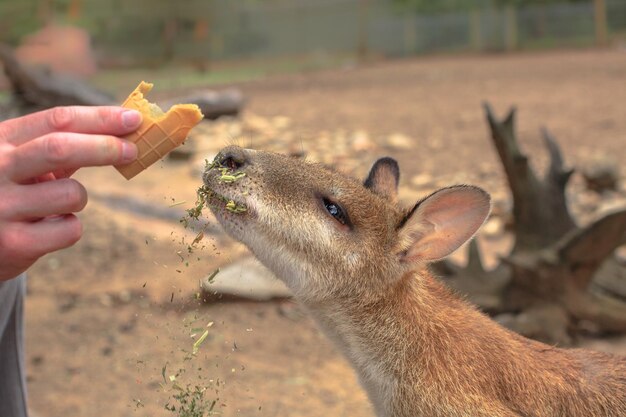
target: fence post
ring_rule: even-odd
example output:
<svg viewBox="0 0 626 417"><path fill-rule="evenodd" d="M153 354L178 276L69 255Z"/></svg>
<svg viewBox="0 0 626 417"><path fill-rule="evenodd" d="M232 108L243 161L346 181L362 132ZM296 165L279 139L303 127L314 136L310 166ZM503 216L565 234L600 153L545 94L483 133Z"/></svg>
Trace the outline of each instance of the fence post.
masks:
<svg viewBox="0 0 626 417"><path fill-rule="evenodd" d="M162 59L165 63L171 61L174 56L175 48L175 39L177 35L178 27L178 22L176 17L168 17L164 16L164 24L162 36L163 46L163 54Z"/></svg>
<svg viewBox="0 0 626 417"><path fill-rule="evenodd" d="M483 48L481 32L481 14L479 10L472 10L469 14L469 32L470 45L471 49L477 51L481 51Z"/></svg>
<svg viewBox="0 0 626 417"><path fill-rule="evenodd" d="M607 17L606 4L605 0L594 0L594 13L595 35L597 45L606 45L608 41L608 32Z"/></svg>
<svg viewBox="0 0 626 417"><path fill-rule="evenodd" d="M404 44L405 46L404 51L407 56L411 55L415 55L418 51L417 32L417 25L414 13L411 13L404 17Z"/></svg>
<svg viewBox="0 0 626 417"><path fill-rule="evenodd" d="M359 10L358 13L358 33L357 50L357 54L360 59L364 59L367 57L369 48L368 43L368 34L369 12L369 0L359 0L358 5Z"/></svg>
<svg viewBox="0 0 626 417"><path fill-rule="evenodd" d="M39 0L37 7L37 14L39 19L42 24L42 26L50 24L53 20L53 16L52 1L50 0Z"/></svg>
<svg viewBox="0 0 626 417"><path fill-rule="evenodd" d="M67 11L67 15L69 20L76 20L80 18L82 10L82 0L71 0L68 7Z"/></svg>
<svg viewBox="0 0 626 417"><path fill-rule="evenodd" d="M202 44L209 42L209 36L210 14L209 17L204 16L195 21L193 34L194 48L198 48L199 51L202 51ZM201 52L194 52L194 60L198 69L202 72L206 72L210 65L210 56Z"/></svg>
<svg viewBox="0 0 626 417"><path fill-rule="evenodd" d="M505 9L505 47L507 51L511 51L516 49L518 45L518 34L517 17L516 8L513 6L507 6Z"/></svg>
<svg viewBox="0 0 626 417"><path fill-rule="evenodd" d="M221 3L211 0L210 3L210 11L209 30L208 34L209 40L209 55L211 60L218 60L223 57L225 48L223 34L216 29L219 16L233 16L232 2ZM218 15L218 8L220 12Z"/></svg>

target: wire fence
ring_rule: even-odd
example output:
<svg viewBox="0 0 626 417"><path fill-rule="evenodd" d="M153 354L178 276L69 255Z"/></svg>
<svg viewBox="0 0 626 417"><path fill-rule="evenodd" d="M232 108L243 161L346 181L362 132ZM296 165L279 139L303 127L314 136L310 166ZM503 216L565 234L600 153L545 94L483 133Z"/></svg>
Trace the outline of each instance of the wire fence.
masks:
<svg viewBox="0 0 626 417"><path fill-rule="evenodd" d="M148 61L162 62L176 59L206 61L260 58L269 59L313 55L323 56L346 55L398 57L437 52L474 51L491 51L589 45L598 41L603 29L610 36L626 35L626 0L606 0L606 10L598 16L593 1L500 8L484 8L465 12L423 15L399 7L390 0L277 0L270 2L249 2L225 0L181 0L177 1L133 0L84 0L78 1L0 0L0 42L16 43L22 35L39 27L47 20L83 26L91 34L95 48L104 62L138 63Z"/></svg>

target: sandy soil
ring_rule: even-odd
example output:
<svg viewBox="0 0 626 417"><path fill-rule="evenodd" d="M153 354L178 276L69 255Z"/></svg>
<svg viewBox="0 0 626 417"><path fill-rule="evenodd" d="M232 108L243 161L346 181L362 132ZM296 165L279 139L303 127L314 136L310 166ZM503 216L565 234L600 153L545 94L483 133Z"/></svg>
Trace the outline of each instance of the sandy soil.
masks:
<svg viewBox="0 0 626 417"><path fill-rule="evenodd" d="M200 181L194 164L162 162L129 183L111 168L85 170L77 174L91 192L91 203L82 215L86 236L76 247L42 258L30 272L27 302L27 362L31 406L36 416L159 416L178 415L163 408L176 392L173 384L209 386L204 398L217 401L214 410L225 416L359 417L373 414L348 365L295 303L285 300L266 303L235 301L200 303L196 298L199 278L245 254L245 249L228 239L209 218L205 248L188 254L185 246L196 234L183 229L177 220L183 209L190 206ZM488 100L500 116L513 104L519 109L519 139L540 165L545 161L538 128L548 126L561 143L567 162L577 165L599 152L623 161L626 156L626 52L615 50L510 55L423 58L266 79L239 85L249 99L248 112L267 118L287 116L291 141L303 150L342 155L351 171L362 176L375 157L386 154L399 158L403 171L403 190L413 198L412 177L426 174L446 182L469 180L506 197L505 186L497 159L489 141L481 103ZM376 145L372 151L340 150L317 141L324 132L366 132ZM230 142L281 150L280 139L269 145L264 136L236 131L221 137L207 137L200 148L208 155ZM626 338L586 341L597 348L626 354ZM411 138L409 147L387 146L386 140L396 133ZM194 341L207 328L209 335L196 356L189 355ZM499 243L491 246L491 254L501 249Z"/></svg>

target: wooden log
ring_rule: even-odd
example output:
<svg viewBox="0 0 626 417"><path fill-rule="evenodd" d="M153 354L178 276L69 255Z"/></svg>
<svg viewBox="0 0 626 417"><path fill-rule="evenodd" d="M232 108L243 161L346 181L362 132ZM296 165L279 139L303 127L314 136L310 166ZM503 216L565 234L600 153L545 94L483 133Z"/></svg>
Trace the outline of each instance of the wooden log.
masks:
<svg viewBox="0 0 626 417"><path fill-rule="evenodd" d="M198 105L203 114L205 119L210 120L214 120L223 116L237 116L241 111L245 103L245 99L240 90L234 89L229 89L222 91L205 90L197 92L187 96L182 96L174 98L162 103L162 107L166 109L177 103L188 103Z"/></svg>
<svg viewBox="0 0 626 417"><path fill-rule="evenodd" d="M0 61L11 87L12 101L11 105L19 114L23 114L57 106L68 105L105 105L114 103L114 98L77 79L52 73L43 69L24 66L18 61L10 48L6 46L0 45Z"/></svg>
<svg viewBox="0 0 626 417"><path fill-rule="evenodd" d="M577 227L568 210L565 195L565 189L574 170L566 168L557 142L547 130L543 130L544 142L550 155L550 166L541 180L531 168L529 159L519 148L514 129L515 110L510 111L503 120L496 120L489 105L484 105L493 142L502 163L514 200L514 229L516 244L495 270L487 271L481 266L477 243L471 244L467 267L462 267L445 261L435 265L437 271L446 277L446 282L490 313L496 315L503 324L518 332L550 343L569 344L573 342L578 331L592 329L599 333L610 332L626 332L626 268L616 260L615 251L620 245L626 244L626 210L613 212L583 227Z"/></svg>
<svg viewBox="0 0 626 417"><path fill-rule="evenodd" d="M566 233L574 229L576 225L568 210L565 198L565 188L572 171L564 169L559 147L545 130L544 139L550 154L551 160L550 168L545 178L541 181L530 165L528 158L520 149L517 143L515 131L515 109L511 109L506 117L500 121L496 119L489 105L485 103L484 107L491 132L491 137L502 163L513 197L514 232L516 237L514 252L522 250L533 250L556 242Z"/></svg>

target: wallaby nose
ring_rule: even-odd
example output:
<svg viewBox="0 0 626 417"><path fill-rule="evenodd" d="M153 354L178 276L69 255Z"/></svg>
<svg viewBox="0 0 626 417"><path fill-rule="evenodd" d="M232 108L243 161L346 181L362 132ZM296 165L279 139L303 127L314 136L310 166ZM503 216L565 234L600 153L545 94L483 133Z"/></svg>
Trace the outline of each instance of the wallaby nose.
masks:
<svg viewBox="0 0 626 417"><path fill-rule="evenodd" d="M246 153L242 148L235 146L231 146L223 149L220 153L218 158L218 162L221 167L227 168L231 170L236 170L241 168L248 163L248 159Z"/></svg>

